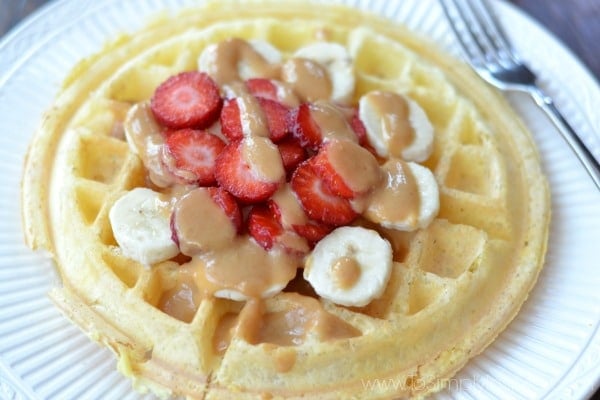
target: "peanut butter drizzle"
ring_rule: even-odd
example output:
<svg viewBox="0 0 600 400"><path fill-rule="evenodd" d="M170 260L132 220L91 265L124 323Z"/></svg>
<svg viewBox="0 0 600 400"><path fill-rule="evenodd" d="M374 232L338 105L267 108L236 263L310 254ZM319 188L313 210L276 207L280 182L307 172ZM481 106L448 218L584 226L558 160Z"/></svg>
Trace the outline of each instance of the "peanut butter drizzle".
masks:
<svg viewBox="0 0 600 400"><path fill-rule="evenodd" d="M155 120L151 110L149 102L142 102L133 106L127 114L124 123L124 129L127 140L130 146L135 150L148 172L150 180L153 184L161 188L167 187L175 183L174 177L168 172L162 162L164 138L161 132L161 128Z"/></svg>
<svg viewBox="0 0 600 400"><path fill-rule="evenodd" d="M215 330L213 338L213 348L217 353L221 354L228 348L234 333L235 328L238 320L238 315L233 313L226 313L220 318Z"/></svg>
<svg viewBox="0 0 600 400"><path fill-rule="evenodd" d="M415 133L410 123L409 117L410 111L409 104L403 96L392 92L382 91L373 91L366 94L374 109L381 118L381 125L384 135L387 139L390 154L394 157L401 157L402 150L410 145L413 141L415 137Z"/></svg>
<svg viewBox="0 0 600 400"><path fill-rule="evenodd" d="M381 171L377 159L367 150L363 147L352 141L346 140L333 140L326 144L327 150L328 160L334 169L340 176L345 184L353 191L357 193L366 193L379 183L382 177Z"/></svg>
<svg viewBox="0 0 600 400"><path fill-rule="evenodd" d="M357 138L350 125L344 113L332 104L326 101L315 101L310 108L310 114L316 124L320 127L323 138L325 140L339 139L340 140L345 139L357 142Z"/></svg>
<svg viewBox="0 0 600 400"><path fill-rule="evenodd" d="M164 312L171 316L187 323L191 322L197 310L201 300L201 295L192 277L183 273L179 273L177 281L173 287L166 290L162 294L157 307Z"/></svg>
<svg viewBox="0 0 600 400"><path fill-rule="evenodd" d="M281 77L283 81L291 85L294 90L301 100L311 102L321 99L329 99L332 92L332 85L326 69L315 61L303 58L292 58L283 63L281 70Z"/></svg>
<svg viewBox="0 0 600 400"><path fill-rule="evenodd" d="M265 312L263 304L256 302L249 302L240 315L240 334L247 341L252 344L267 343L279 346L294 346L301 345L310 337L314 337L320 342L332 340L355 337L361 335L360 331L341 319L327 312L319 301L313 298L294 293L280 294L280 298L286 300L286 308L280 311L272 312Z"/></svg>
<svg viewBox="0 0 600 400"><path fill-rule="evenodd" d="M417 225L420 206L420 197L417 183L406 162L398 159L389 159L382 167L385 177L382 183L376 188L372 192L367 201L367 208L364 214L370 221L378 223L385 221L395 222L400 221L407 221L412 227Z"/></svg>
<svg viewBox="0 0 600 400"><path fill-rule="evenodd" d="M230 38L219 43L213 48L212 59L207 72L220 86L235 81L241 80L239 72L240 64L243 63L245 68L251 71L253 76L259 76L265 78L276 78L279 74L279 66L272 65L245 40L237 38Z"/></svg>
<svg viewBox="0 0 600 400"><path fill-rule="evenodd" d="M245 137L252 135L265 137L269 137L269 129L267 119L257 98L247 93L239 96L236 100L239 108L242 131Z"/></svg>
<svg viewBox="0 0 600 400"><path fill-rule="evenodd" d="M282 251L265 251L262 247L245 235L236 237L228 246L217 250L197 253L187 265L194 270L196 281L200 290L210 297L220 290L234 290L250 298L261 298L264 293L274 287L284 287L294 277L300 261L297 257Z"/></svg>
<svg viewBox="0 0 600 400"><path fill-rule="evenodd" d="M269 137L269 132L268 121L257 98L252 95L248 90L247 86L243 83L238 81L233 81L224 86L222 89L226 98L231 99L235 99L239 109L241 127L244 136L254 135L258 136Z"/></svg>
<svg viewBox="0 0 600 400"><path fill-rule="evenodd" d="M308 217L305 212L296 196L288 183L284 183L272 197L272 199L278 207L280 212L282 225L287 228L291 228L295 225L305 225L308 221Z"/></svg>
<svg viewBox="0 0 600 400"><path fill-rule="evenodd" d="M337 287L341 289L348 289L354 286L360 277L361 273L361 268L355 259L351 257L345 256L337 259L331 267L331 275Z"/></svg>
<svg viewBox="0 0 600 400"><path fill-rule="evenodd" d="M183 254L191 256L203 251L216 250L228 246L235 237L237 233L235 228L231 221L219 205L215 203L206 188L198 188L187 192L175 205L173 223L177 230L178 234L179 248Z"/></svg>
<svg viewBox="0 0 600 400"><path fill-rule="evenodd" d="M242 141L242 156L245 162L249 165L254 176L260 180L266 182L281 182L285 177L285 172L279 149L268 138L257 136L249 136Z"/></svg>

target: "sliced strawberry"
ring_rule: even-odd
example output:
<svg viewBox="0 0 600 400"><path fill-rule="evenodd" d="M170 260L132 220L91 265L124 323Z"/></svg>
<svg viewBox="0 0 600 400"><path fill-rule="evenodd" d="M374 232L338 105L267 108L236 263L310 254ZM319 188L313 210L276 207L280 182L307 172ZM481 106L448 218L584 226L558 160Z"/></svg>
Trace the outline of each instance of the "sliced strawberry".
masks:
<svg viewBox="0 0 600 400"><path fill-rule="evenodd" d="M237 232L240 233L242 228L242 216L240 208L234 196L221 187L209 187L208 190L210 195L215 202L217 204L222 208L225 213L231 220L235 227Z"/></svg>
<svg viewBox="0 0 600 400"><path fill-rule="evenodd" d="M253 203L265 200L271 196L279 188L280 181L264 181L257 178L253 172L251 167L244 159L242 152L243 139L229 143L221 153L216 161L216 179L218 184L244 203Z"/></svg>
<svg viewBox="0 0 600 400"><path fill-rule="evenodd" d="M288 113L288 109L278 101L272 100L266 98L258 97L258 100L267 120L269 132L269 138L274 142L278 142L285 138L289 132L287 124Z"/></svg>
<svg viewBox="0 0 600 400"><path fill-rule="evenodd" d="M280 141L288 135L288 128L287 121L288 109L279 102L272 100L258 97L256 99L265 116L269 137L274 142ZM237 97L225 100L220 117L221 128L223 133L228 139L232 140L241 139L244 135L242 124L242 116Z"/></svg>
<svg viewBox="0 0 600 400"><path fill-rule="evenodd" d="M353 208L349 200L336 195L330 191L320 176L318 176L314 168L314 157L300 164L294 173L291 179L291 187L298 197L304 209L309 217L329 225L338 226L348 224L358 216L357 212Z"/></svg>
<svg viewBox="0 0 600 400"><path fill-rule="evenodd" d="M300 163L306 159L308 155L305 150L294 138L289 138L277 143L282 158L284 169L289 173L293 172Z"/></svg>
<svg viewBox="0 0 600 400"><path fill-rule="evenodd" d="M330 148L336 142L329 142L322 146L318 153L313 158L313 162L312 164L315 171L323 181L329 190L336 195L339 196L350 199L355 197L356 193L347 185L343 178L335 169L328 158Z"/></svg>
<svg viewBox="0 0 600 400"><path fill-rule="evenodd" d="M288 129L296 140L304 147L314 151L318 150L318 149L321 144L323 139L320 128L311 115L310 103L304 103L290 111L288 115Z"/></svg>
<svg viewBox="0 0 600 400"><path fill-rule="evenodd" d="M151 100L151 110L159 123L171 129L196 128L206 128L218 119L222 103L218 86L207 74L195 71L181 73L171 77L158 86Z"/></svg>
<svg viewBox="0 0 600 400"><path fill-rule="evenodd" d="M313 166L316 172L323 180L328 188L335 194L344 198L353 199L360 195L364 194L371 190L381 179L381 171L377 160L373 154L363 147L353 141L345 140L330 140L323 144L316 155L313 158ZM350 166L347 160L352 160Z"/></svg>
<svg viewBox="0 0 600 400"><path fill-rule="evenodd" d="M277 219L270 208L262 204L253 207L250 211L248 217L248 233L266 250L270 250L276 245L289 253L302 256L308 252L309 248L307 240L293 231L285 230Z"/></svg>
<svg viewBox="0 0 600 400"><path fill-rule="evenodd" d="M267 205L276 219L285 229L289 229L308 240L311 247L334 228L333 227L311 219L306 214L301 204L289 185L286 185L281 187L277 193L267 201Z"/></svg>
<svg viewBox="0 0 600 400"><path fill-rule="evenodd" d="M296 233L303 237L307 239L311 247L312 247L319 241L328 234L335 228L317 221L310 220L307 224L301 225L294 225L293 228Z"/></svg>
<svg viewBox="0 0 600 400"><path fill-rule="evenodd" d="M243 132L241 122L239 106L235 97L230 99L226 99L223 105L220 116L221 132L230 140L235 140L243 138Z"/></svg>
<svg viewBox="0 0 600 400"><path fill-rule="evenodd" d="M353 116L351 117L350 124L354 132L357 136L358 142L361 146L365 146L368 142L366 129L362 121L358 115L357 109Z"/></svg>
<svg viewBox="0 0 600 400"><path fill-rule="evenodd" d="M253 206L249 213L247 222L249 234L266 250L270 250L275 242L277 237L283 233L283 228L274 216L271 210L267 207L263 205Z"/></svg>
<svg viewBox="0 0 600 400"><path fill-rule="evenodd" d="M269 79L263 78L251 78L245 82L249 92L256 97L259 97L277 101L279 101L277 90L277 87L273 81Z"/></svg>
<svg viewBox="0 0 600 400"><path fill-rule="evenodd" d="M165 148L169 161L165 163L167 169L175 175L191 183L196 182L202 186L210 185L215 183L215 167L217 157L225 147L226 145L220 138L205 131L189 129L183 129L167 133L165 143Z"/></svg>

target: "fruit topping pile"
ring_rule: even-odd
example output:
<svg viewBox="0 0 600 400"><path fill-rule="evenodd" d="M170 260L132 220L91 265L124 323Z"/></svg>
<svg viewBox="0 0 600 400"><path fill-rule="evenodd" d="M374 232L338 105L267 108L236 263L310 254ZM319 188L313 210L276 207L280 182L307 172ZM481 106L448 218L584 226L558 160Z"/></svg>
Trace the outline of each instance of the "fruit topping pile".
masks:
<svg viewBox="0 0 600 400"><path fill-rule="evenodd" d="M126 138L132 150L139 156L148 172L148 188L135 189L123 196L111 209L111 221L116 240L126 255L148 265L169 259L181 252L191 258L208 251L216 255L240 236L254 242L266 252L284 253L296 259L299 268L306 261L305 276L323 296L346 305L362 305L381 294L391 267L391 247L375 232L352 224L361 216L377 224L395 229L414 230L429 224L439 209L436 181L430 171L415 163L425 160L432 151L433 131L425 113L415 102L400 94L382 91L369 92L353 103L355 82L352 60L343 46L323 41L306 46L285 60L277 49L265 42L230 39L208 47L198 58L199 70L182 72L169 78L157 87L149 102L133 105L125 122ZM343 286L363 278L346 279L352 269L365 269L372 262L382 265L380 281L367 295L351 294ZM330 277L317 263L326 263L325 269L346 268L344 284L323 288ZM355 253L361 249L370 254L370 245L379 252L376 261Z"/></svg>

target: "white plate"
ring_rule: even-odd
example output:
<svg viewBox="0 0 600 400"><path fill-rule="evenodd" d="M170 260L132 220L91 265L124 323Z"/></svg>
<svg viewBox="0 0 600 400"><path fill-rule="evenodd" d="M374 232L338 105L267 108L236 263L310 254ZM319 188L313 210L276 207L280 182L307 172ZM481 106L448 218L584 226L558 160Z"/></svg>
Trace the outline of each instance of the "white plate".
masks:
<svg viewBox="0 0 600 400"><path fill-rule="evenodd" d="M173 9L198 2L194 0L59 0L45 7L22 23L0 42L0 399L79 399L83 398L136 399L143 397L132 391L130 383L116 372L113 354L89 341L54 308L46 296L47 290L58 282L52 264L46 256L32 253L24 246L20 223L19 186L23 160L28 143L44 111L50 104L68 70L81 58L98 50L105 41L120 32L141 28L146 17L164 8ZM435 399L582 399L591 395L600 382L600 260L596 243L600 237L600 194L563 141L527 98L516 95L509 98L534 133L552 187L553 217L546 265L534 290L518 316L485 352L471 361L453 380L439 383L445 388ZM555 98L558 105L598 158L600 151L600 89L595 81L570 52L531 20L506 3L496 2L501 21L509 21L508 30L524 57L540 75L544 85ZM344 2L385 15L429 36L455 54L460 54L438 5L432 1L404 0L400 2L349 0Z"/></svg>

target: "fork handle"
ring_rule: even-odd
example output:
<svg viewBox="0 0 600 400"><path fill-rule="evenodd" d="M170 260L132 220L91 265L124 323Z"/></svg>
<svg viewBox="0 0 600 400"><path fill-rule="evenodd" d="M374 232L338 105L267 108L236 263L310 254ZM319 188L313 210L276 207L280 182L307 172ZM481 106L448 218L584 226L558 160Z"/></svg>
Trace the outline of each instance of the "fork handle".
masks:
<svg viewBox="0 0 600 400"><path fill-rule="evenodd" d="M598 189L600 189L600 165L596 159L556 107L552 99L541 90L532 92L533 99L547 115L558 130L564 139L571 148L594 182Z"/></svg>

